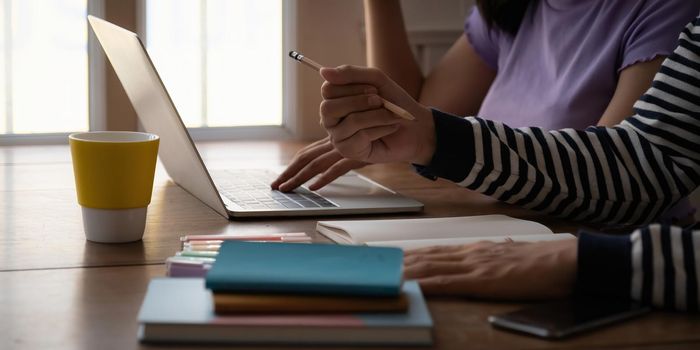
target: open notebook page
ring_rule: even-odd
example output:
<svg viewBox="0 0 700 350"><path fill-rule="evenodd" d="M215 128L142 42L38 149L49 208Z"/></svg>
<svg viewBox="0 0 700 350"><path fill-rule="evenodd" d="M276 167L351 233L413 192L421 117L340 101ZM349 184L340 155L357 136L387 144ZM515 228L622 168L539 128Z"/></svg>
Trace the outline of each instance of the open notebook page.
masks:
<svg viewBox="0 0 700 350"><path fill-rule="evenodd" d="M487 215L481 216L406 219L374 220L318 221L317 231L338 243L351 244L361 244L374 242L441 239L454 238L468 238L479 237L483 240L489 237L495 237L525 235L552 234L552 231L545 226L535 222L513 218L503 215Z"/></svg>
<svg viewBox="0 0 700 350"><path fill-rule="evenodd" d="M405 250L415 249L433 246L446 245L458 245L474 243L486 240L496 242L504 242L509 238L517 242L527 242L548 241L574 239L574 235L568 233L554 234L548 234L522 235L491 236L487 237L472 237L454 238L432 239L409 240L395 241L379 241L366 243L368 245L373 246L396 247Z"/></svg>

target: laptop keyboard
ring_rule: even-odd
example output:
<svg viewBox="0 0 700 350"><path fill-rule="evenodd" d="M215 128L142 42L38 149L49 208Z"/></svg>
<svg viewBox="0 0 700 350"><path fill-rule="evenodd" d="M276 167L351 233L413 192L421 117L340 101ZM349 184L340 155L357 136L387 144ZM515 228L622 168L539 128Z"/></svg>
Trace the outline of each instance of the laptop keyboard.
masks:
<svg viewBox="0 0 700 350"><path fill-rule="evenodd" d="M336 207L338 206L323 197L303 187L299 187L293 192L282 192L270 189L270 184L277 176L271 172L262 170L227 170L211 172L220 193L243 209L288 209L311 208L323 208Z"/></svg>

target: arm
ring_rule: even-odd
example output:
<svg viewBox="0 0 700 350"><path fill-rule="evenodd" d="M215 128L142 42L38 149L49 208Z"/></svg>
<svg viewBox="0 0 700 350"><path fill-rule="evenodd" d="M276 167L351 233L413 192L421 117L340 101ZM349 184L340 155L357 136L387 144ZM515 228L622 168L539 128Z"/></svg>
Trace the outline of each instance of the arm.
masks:
<svg viewBox="0 0 700 350"><path fill-rule="evenodd" d="M382 68L404 88L414 99L418 99L421 103L460 115L476 115L497 73L483 61L468 41L467 36L461 36L432 71L427 78L423 77L411 51L405 31L399 3L395 0L365 0L365 16L367 28L368 54L369 65ZM317 190L349 171L365 166L365 162L345 158L332 148L330 141L326 138L299 151L285 171L271 184L271 188L289 192L318 175L315 181L309 185L309 189Z"/></svg>
<svg viewBox="0 0 700 350"><path fill-rule="evenodd" d="M322 70L321 75L332 85L327 92L346 90L348 84L364 83L377 87L378 94L403 107L418 118L413 122L400 121L378 105L371 105L371 96L347 96L339 99L325 94L321 109L322 119L335 148L345 157L372 163L378 162L407 161L428 166L420 170L424 175L442 177L500 200L569 219L610 223L637 224L649 222L699 185L700 178L700 106L695 101L700 100L700 38L691 32L700 30L700 17L681 34L679 47L664 63L647 93L634 105L636 114L614 128L593 127L583 131L570 130L546 131L536 128L513 129L503 124L476 118L460 118L434 110L431 114L378 70L349 67Z"/></svg>
<svg viewBox="0 0 700 350"><path fill-rule="evenodd" d="M586 295L632 299L645 304L672 310L699 311L700 265L700 230L683 229L655 224L640 229L629 235L606 235L581 232L578 239L529 243L523 242L481 242L458 246L437 246L405 252L404 267L404 278L418 280L425 294L460 295L492 299L511 300L530 300L560 298L575 293Z"/></svg>
<svg viewBox="0 0 700 350"><path fill-rule="evenodd" d="M616 236L583 233L579 234L578 255L578 268L576 290L586 294L630 298L646 304L669 309L693 311L697 312L700 282L698 278L700 270L700 231L655 224L637 230L630 235Z"/></svg>
<svg viewBox="0 0 700 350"><path fill-rule="evenodd" d="M624 69L620 74L614 95L599 122L597 126L606 126L611 127L617 125L629 116L634 114L633 107L634 103L641 97L651 84L654 76L661 66L665 56L661 56L649 61L638 63Z"/></svg>
<svg viewBox="0 0 700 350"><path fill-rule="evenodd" d="M399 0L364 0L364 11L367 40L367 61L369 66L381 69L409 93L414 98L418 99L423 82L423 76L419 66L412 53L405 28Z"/></svg>
<svg viewBox="0 0 700 350"><path fill-rule="evenodd" d="M696 0L648 0L639 3L635 6L633 18L626 25L621 38L620 55L617 69L618 77L618 84L609 104L598 124L600 126L613 126L618 124L627 117L633 114L633 105L647 89L665 57L671 54L674 48L674 43L678 33L687 23L697 16L700 3Z"/></svg>
<svg viewBox="0 0 700 350"><path fill-rule="evenodd" d="M690 193L700 183L700 106L694 102L700 100L700 42L696 33L700 25L700 19L696 19L681 35L679 48L665 61L647 93L635 104L635 115L614 128L594 127L584 131L566 130L546 132L537 128L512 129L501 124L476 118L461 119L434 111L436 141L435 153L424 173L445 177L471 189L493 196L501 200L570 219L611 223L638 224L651 221L680 198ZM454 163L456 159L462 159L461 164Z"/></svg>
<svg viewBox="0 0 700 350"><path fill-rule="evenodd" d="M425 78L412 53L404 26L400 5L397 0L365 0L365 21L367 28L367 57L369 66L379 68L406 91L410 95L424 105L430 106L459 115L476 115L496 75L496 71L487 65L474 49L465 34L460 37Z"/></svg>
<svg viewBox="0 0 700 350"><path fill-rule="evenodd" d="M477 115L480 107L496 77L496 71L487 65L474 49L466 36L462 35L442 58L429 74L424 81L419 95L418 102L427 106L431 106L456 115ZM465 77L460 79L454 77Z"/></svg>

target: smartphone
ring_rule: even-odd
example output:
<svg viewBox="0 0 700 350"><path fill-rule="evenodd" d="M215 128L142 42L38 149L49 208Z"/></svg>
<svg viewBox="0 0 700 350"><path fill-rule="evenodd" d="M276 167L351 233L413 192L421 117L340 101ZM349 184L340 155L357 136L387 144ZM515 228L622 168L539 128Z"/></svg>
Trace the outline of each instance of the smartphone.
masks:
<svg viewBox="0 0 700 350"><path fill-rule="evenodd" d="M488 319L491 324L499 328L520 332L544 338L558 339L644 314L650 311L650 307L643 306L633 301L624 299L612 299L585 297L576 297L574 298L532 306L505 314L490 316Z"/></svg>

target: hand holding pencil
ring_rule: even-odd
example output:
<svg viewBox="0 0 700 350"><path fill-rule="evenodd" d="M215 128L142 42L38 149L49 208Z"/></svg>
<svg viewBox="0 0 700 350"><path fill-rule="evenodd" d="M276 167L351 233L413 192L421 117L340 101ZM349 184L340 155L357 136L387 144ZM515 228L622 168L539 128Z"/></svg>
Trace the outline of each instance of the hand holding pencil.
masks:
<svg viewBox="0 0 700 350"><path fill-rule="evenodd" d="M380 96L379 98L381 99L383 107L387 109L395 114L400 117L407 120L415 120L415 117L405 110L404 109L389 101L388 101ZM303 55L295 51L290 51L289 56L299 61L303 64L319 72L320 72L323 67L318 63Z"/></svg>
<svg viewBox="0 0 700 350"><path fill-rule="evenodd" d="M435 140L434 125L431 111L417 102L397 84L376 68L352 66L342 66L335 68L324 67L300 53L292 51L289 56L318 71L325 80L322 89L323 101L320 108L321 120L334 149L347 159L371 163L399 162L410 162L423 165L429 164L435 149Z"/></svg>

